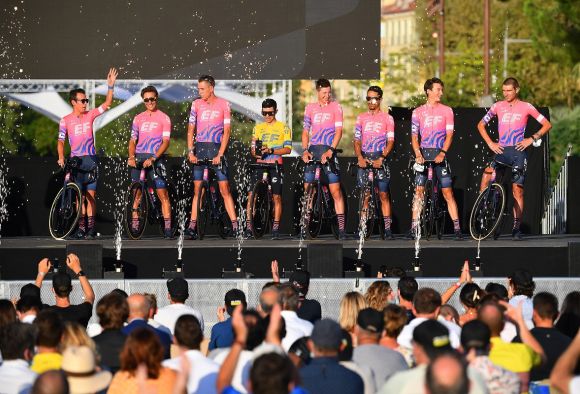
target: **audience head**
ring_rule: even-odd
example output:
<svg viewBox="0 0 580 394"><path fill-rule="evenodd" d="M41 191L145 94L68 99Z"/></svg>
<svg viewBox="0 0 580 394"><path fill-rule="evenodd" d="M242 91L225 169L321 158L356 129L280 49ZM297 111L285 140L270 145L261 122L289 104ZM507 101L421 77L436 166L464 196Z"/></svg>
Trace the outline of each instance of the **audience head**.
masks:
<svg viewBox="0 0 580 394"><path fill-rule="evenodd" d="M399 305L394 304L390 304L384 309L383 313L385 332L387 337L396 339L401 332L408 321L408 317L405 309Z"/></svg>
<svg viewBox="0 0 580 394"><path fill-rule="evenodd" d="M444 304L446 305L442 305L439 312L439 316L443 317L446 320L451 322L455 324L459 324L459 321L460 317L458 312L453 306L449 304Z"/></svg>
<svg viewBox="0 0 580 394"><path fill-rule="evenodd" d="M0 350L3 360L15 360L20 359L30 361L34 355L35 337L35 330L33 326L29 324L17 322L12 322L0 328Z"/></svg>
<svg viewBox="0 0 580 394"><path fill-rule="evenodd" d="M351 292L347 292L342 298L340 303L339 316L339 322L341 327L351 333L356 325L356 320L360 310L366 307L366 303L363 295L358 292L355 291Z"/></svg>
<svg viewBox="0 0 580 394"><path fill-rule="evenodd" d="M508 301L509 297L508 296L508 291L506 287L499 283L491 282L486 285L485 290L488 296L490 294L496 294L500 300Z"/></svg>
<svg viewBox="0 0 580 394"><path fill-rule="evenodd" d="M476 355L487 355L490 348L490 344L491 332L488 326L483 322L479 320L471 320L463 325L460 338L463 351L467 354L473 349Z"/></svg>
<svg viewBox="0 0 580 394"><path fill-rule="evenodd" d="M62 370L67 377L70 393L75 394L96 393L107 388L111 382L112 376L111 372L103 370L97 371L97 364L94 350L85 346L69 346L63 351L62 360Z"/></svg>
<svg viewBox="0 0 580 394"><path fill-rule="evenodd" d="M299 296L298 292L294 286L289 283L285 283L279 286L279 291L278 302L280 305L282 310L294 311L298 310L300 299L299 301Z"/></svg>
<svg viewBox="0 0 580 394"><path fill-rule="evenodd" d="M56 297L61 298L68 298L72 290L72 283L71 276L67 272L63 270L59 270L58 272L54 273L52 280L53 290Z"/></svg>
<svg viewBox="0 0 580 394"><path fill-rule="evenodd" d="M203 341L203 333L198 319L192 315L187 314L179 317L175 323L174 338L177 345L188 349L199 350L201 342Z"/></svg>
<svg viewBox="0 0 580 394"><path fill-rule="evenodd" d="M61 352L62 352L69 347L73 346L80 347L80 346L89 348L96 353L96 346L94 342L88 335L85 328L79 324L75 322L66 321L68 322L64 322L64 329L60 344Z"/></svg>
<svg viewBox="0 0 580 394"><path fill-rule="evenodd" d="M562 304L562 308L561 313L574 314L572 315L580 316L580 291L573 291L568 293L565 298Z"/></svg>
<svg viewBox="0 0 580 394"><path fill-rule="evenodd" d="M425 377L427 392L431 394L467 394L469 391L469 379L467 373L467 367L465 362L459 354L453 350L436 356L428 366Z"/></svg>
<svg viewBox="0 0 580 394"><path fill-rule="evenodd" d="M173 303L184 303L189 296L189 290L187 281L185 279L178 277L167 280L167 286L168 290L169 298Z"/></svg>
<svg viewBox="0 0 580 394"><path fill-rule="evenodd" d="M384 280L377 280L372 283L367 290L364 297L366 302L367 307L375 309L382 312L383 310L389 303L393 298L392 289L388 281Z"/></svg>
<svg viewBox="0 0 580 394"><path fill-rule="evenodd" d="M129 308L127 298L125 298L117 292L111 292L100 299L97 304L96 311L100 324L104 330L110 329L114 329L118 330L122 328L129 315Z"/></svg>
<svg viewBox="0 0 580 394"><path fill-rule="evenodd" d="M453 350L449 337L449 330L441 323L436 320L428 319L417 326L413 331L413 351L417 364L426 364L429 360L433 360L438 355L442 353L448 352Z"/></svg>
<svg viewBox="0 0 580 394"><path fill-rule="evenodd" d="M147 375L149 379L158 379L162 361L164 357L164 350L156 333L152 330L145 328L137 328L130 333L127 338L120 354L120 358L121 370L127 371L134 376L135 372L140 364L144 364L147 369Z"/></svg>
<svg viewBox="0 0 580 394"><path fill-rule="evenodd" d="M288 355L294 364L297 369L302 368L301 367L310 363L311 359L310 351L308 347L308 341L311 339L308 337L303 337L296 340L290 347L288 351Z"/></svg>
<svg viewBox="0 0 580 394"><path fill-rule="evenodd" d="M112 289L110 293L116 294L124 298L125 299L127 299L129 295L123 290L118 288Z"/></svg>
<svg viewBox="0 0 580 394"><path fill-rule="evenodd" d="M37 314L42 310L42 304L40 298L33 296L24 296L19 299L16 304L16 308L19 319L23 315L30 312Z"/></svg>
<svg viewBox="0 0 580 394"><path fill-rule="evenodd" d="M259 297L259 311L263 317L270 314L273 306L278 302L278 298L279 294L278 284L274 284L276 285L265 286L262 290Z"/></svg>
<svg viewBox="0 0 580 394"><path fill-rule="evenodd" d="M20 291L20 298L28 296L35 297L36 297L41 300L41 292L39 287L32 283L28 283L23 286Z"/></svg>
<svg viewBox="0 0 580 394"><path fill-rule="evenodd" d="M252 309L248 309L243 312L244 321L248 330L248 336L246 340L246 350L253 350L261 344L262 344L265 339L268 324L266 320L261 317L257 311ZM286 329L284 325L281 329Z"/></svg>
<svg viewBox="0 0 580 394"><path fill-rule="evenodd" d="M339 361L351 361L352 359L354 349L352 337L350 333L344 329L341 330L342 336L340 351L338 357Z"/></svg>
<svg viewBox="0 0 580 394"><path fill-rule="evenodd" d="M554 294L546 292L540 292L535 295L533 299L533 318L535 322L543 321L552 322L557 318L558 314L558 299Z"/></svg>
<svg viewBox="0 0 580 394"><path fill-rule="evenodd" d="M141 319L148 320L149 315L150 305L148 299L142 294L133 294L128 297L127 301L129 309L129 320L136 319Z"/></svg>
<svg viewBox="0 0 580 394"><path fill-rule="evenodd" d="M52 310L47 309L40 312L34 321L34 325L37 329L37 334L36 345L40 347L53 348L58 348L64 331L64 324L59 314Z"/></svg>
<svg viewBox="0 0 580 394"><path fill-rule="evenodd" d="M237 289L232 289L225 293L224 301L227 313L231 316L235 307L241 304L244 310L247 308L247 305L245 293L241 290Z"/></svg>
<svg viewBox="0 0 580 394"><path fill-rule="evenodd" d="M355 332L356 332L360 344L364 340L378 343L384 328L384 317L382 313L373 308L369 307L361 310L357 317L357 324Z"/></svg>
<svg viewBox="0 0 580 394"><path fill-rule="evenodd" d="M421 315L430 318L435 318L437 315L442 304L441 296L437 291L431 288L420 288L416 293L413 300L413 312L416 316Z"/></svg>
<svg viewBox="0 0 580 394"><path fill-rule="evenodd" d="M303 298L307 295L309 288L311 274L307 271L301 270L297 270L291 273L289 278L289 282L298 292L300 297Z"/></svg>
<svg viewBox="0 0 580 394"><path fill-rule="evenodd" d="M531 298L535 289L535 283L532 276L530 272L526 270L517 270L508 277L509 281L510 288L512 292L513 296L522 295L526 296Z"/></svg>
<svg viewBox="0 0 580 394"><path fill-rule="evenodd" d="M4 326L17 321L18 320L16 310L13 303L9 300L5 299L0 299L0 328Z"/></svg>
<svg viewBox="0 0 580 394"><path fill-rule="evenodd" d="M158 309L157 298L155 294L151 293L144 293L144 295L147 299L149 303L149 319L153 318L157 313Z"/></svg>
<svg viewBox="0 0 580 394"><path fill-rule="evenodd" d="M477 308L481 299L485 294L483 290L477 284L473 283L466 283L462 288L459 296L461 302L466 308L473 309Z"/></svg>
<svg viewBox="0 0 580 394"><path fill-rule="evenodd" d="M62 370L50 370L45 372L38 376L33 385L31 390L31 394L69 394L69 386L68 381L66 376Z"/></svg>
<svg viewBox="0 0 580 394"><path fill-rule="evenodd" d="M342 341L342 334L340 326L337 322L331 319L326 318L318 321L314 324L313 330L310 338L314 351L315 355L338 355Z"/></svg>
<svg viewBox="0 0 580 394"><path fill-rule="evenodd" d="M505 323L504 318L504 312L502 308L498 303L488 301L483 303L478 311L478 319L484 323L489 327L491 333L491 337L498 337L503 329Z"/></svg>
<svg viewBox="0 0 580 394"><path fill-rule="evenodd" d="M298 379L297 371L292 362L286 355L275 353L266 353L256 358L253 362L250 372L250 391L254 394L285 394L290 393L297 383Z"/></svg>
<svg viewBox="0 0 580 394"><path fill-rule="evenodd" d="M403 300L408 302L412 302L416 293L418 289L418 284L415 278L410 276L404 276L399 279L397 287L398 287L398 292L399 298Z"/></svg>

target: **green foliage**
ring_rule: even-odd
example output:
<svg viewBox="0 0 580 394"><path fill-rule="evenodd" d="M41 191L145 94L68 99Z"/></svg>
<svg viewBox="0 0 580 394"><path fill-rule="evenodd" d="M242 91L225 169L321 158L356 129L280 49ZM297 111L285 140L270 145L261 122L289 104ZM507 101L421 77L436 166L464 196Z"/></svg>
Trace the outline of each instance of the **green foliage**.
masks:
<svg viewBox="0 0 580 394"><path fill-rule="evenodd" d="M566 107L554 108L551 113L551 119L553 126L550 132L550 141L551 175L551 179L555 180L566 153L569 144L573 146L572 154L580 154L580 105L571 110Z"/></svg>

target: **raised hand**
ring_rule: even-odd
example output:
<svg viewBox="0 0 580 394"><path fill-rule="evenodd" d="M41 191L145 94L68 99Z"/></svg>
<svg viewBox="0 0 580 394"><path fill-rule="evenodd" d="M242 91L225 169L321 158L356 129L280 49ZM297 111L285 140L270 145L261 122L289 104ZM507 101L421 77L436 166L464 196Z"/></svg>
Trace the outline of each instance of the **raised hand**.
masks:
<svg viewBox="0 0 580 394"><path fill-rule="evenodd" d="M108 86L113 86L115 83L116 79L118 75L118 72L116 68L111 68L108 73L107 78L107 82Z"/></svg>

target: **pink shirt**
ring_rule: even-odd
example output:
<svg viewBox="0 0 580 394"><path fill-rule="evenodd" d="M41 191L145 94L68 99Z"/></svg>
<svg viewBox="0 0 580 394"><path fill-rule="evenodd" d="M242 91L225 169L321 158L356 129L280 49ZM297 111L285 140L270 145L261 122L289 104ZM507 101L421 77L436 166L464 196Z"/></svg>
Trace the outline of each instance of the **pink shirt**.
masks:
<svg viewBox="0 0 580 394"><path fill-rule="evenodd" d="M93 134L93 123L94 119L104 113L107 108L102 103L102 105L78 116L73 113L67 115L60 120L59 127L58 140L63 142L68 135L68 140L71 147L71 157L76 156L96 155Z"/></svg>
<svg viewBox="0 0 580 394"><path fill-rule="evenodd" d="M506 101L501 101L494 103L482 120L486 125L496 115L498 119L498 126L499 142L500 146L513 146L524 139L525 129L527 124L528 116L535 118L540 124L546 119L537 110L534 106L526 102L517 100L515 103L511 104Z"/></svg>
<svg viewBox="0 0 580 394"><path fill-rule="evenodd" d="M136 147L136 153L148 153L155 154L161 145L162 141L170 139L171 125L170 119L166 114L159 110L155 110L154 112L145 111L137 115L133 120L131 138L133 140L138 141Z"/></svg>
<svg viewBox="0 0 580 394"><path fill-rule="evenodd" d="M197 99L192 103L189 120L189 124L196 125L195 142L206 142L221 143L225 125L230 125L230 105L226 100L215 97L211 103L201 99Z"/></svg>
<svg viewBox="0 0 580 394"><path fill-rule="evenodd" d="M392 116L384 112L380 111L374 115L370 112L363 113L358 116L356 122L354 135L354 139L362 142L362 152L382 152L386 146L387 141L394 141L394 121Z"/></svg>
<svg viewBox="0 0 580 394"><path fill-rule="evenodd" d="M324 145L331 146L338 127L342 127L343 117L341 105L334 101L332 101L327 104L322 106L318 103L311 103L306 106L304 116L304 129L309 130L309 145Z"/></svg>
<svg viewBox="0 0 580 394"><path fill-rule="evenodd" d="M420 148L433 148L440 149L443 147L447 134L452 134L454 130L454 115L452 109L446 105L440 104L433 105L425 104L415 109L412 113L412 136L420 136Z"/></svg>

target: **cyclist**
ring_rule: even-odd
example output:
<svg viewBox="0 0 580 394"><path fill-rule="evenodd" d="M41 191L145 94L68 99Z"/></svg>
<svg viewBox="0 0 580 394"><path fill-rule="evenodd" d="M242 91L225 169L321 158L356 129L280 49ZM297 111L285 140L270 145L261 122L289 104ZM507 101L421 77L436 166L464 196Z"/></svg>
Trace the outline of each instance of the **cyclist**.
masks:
<svg viewBox="0 0 580 394"><path fill-rule="evenodd" d="M323 164L330 163L323 167L328 179L330 191L334 202L339 231L339 239L346 240L345 224L344 201L340 186L340 178L338 170L338 161L335 152L341 138L343 117L341 105L331 99L331 84L326 78L316 80L317 102L308 104L305 109L304 118L304 126L302 134L303 162L308 163L310 159L320 160ZM304 189L315 179L315 168L312 164L305 168L304 177Z"/></svg>
<svg viewBox="0 0 580 394"><path fill-rule="evenodd" d="M453 195L451 174L447 163L446 156L452 142L454 129L454 115L451 108L441 103L441 99L444 89L444 83L438 78L431 78L424 83L424 89L428 102L412 111L412 146L417 163L421 164L426 160L433 160L435 164L434 168L443 196L446 201L449 214L453 222L455 239L459 240L463 239L459 222L457 205ZM419 222L419 216L421 209L424 194L424 188L427 178L427 170L417 174L415 181L416 189L413 200L412 215L412 225L408 237L413 238Z"/></svg>
<svg viewBox="0 0 580 394"><path fill-rule="evenodd" d="M382 89L378 86L370 86L367 91L366 101L367 100L368 111L357 116L354 135L354 152L357 157L359 169L357 178L358 186L362 187L366 180L366 173L363 168L367 167L367 160L372 161L372 167L380 169L377 174L377 179L381 209L384 221L385 239L393 239L391 228L391 207L388 193L389 181L389 174L382 167L384 161L394 148L394 122L393 117L386 112L382 112L380 106L383 94Z"/></svg>
<svg viewBox="0 0 580 394"><path fill-rule="evenodd" d="M275 168L270 169L273 203L274 201L274 220L272 228L272 239L279 239L279 228L282 211L282 190L283 184L282 161L282 155L289 154L291 150L292 134L290 128L282 122L276 119L277 108L277 104L275 100L268 98L262 102L262 114L264 117L264 122L256 124L253 130L251 154L257 161L257 163L279 163L280 172L276 172ZM256 169L252 175L252 184L255 184L262 176L263 170ZM246 235L248 237L252 236L251 219L248 215ZM250 204L252 192L248 193L248 201L247 212L250 212ZM258 152L256 148L256 141L260 140L262 144Z"/></svg>
<svg viewBox="0 0 580 394"><path fill-rule="evenodd" d="M198 80L198 90L200 98L193 101L190 112L187 139L189 152L188 157L189 161L194 164L193 174L194 180L194 192L190 222L185 234L191 239L197 239L197 205L203 178L203 166L197 165L198 159L213 159L210 167L214 170L218 180L219 189L224 201L225 208L231 221L233 236L237 235L238 226L234 203L229 186L227 166L218 167L221 161L225 162L225 152L227 148L230 136L230 106L227 101L216 96L214 92L215 84L214 77L207 75L203 75Z"/></svg>
<svg viewBox="0 0 580 394"><path fill-rule="evenodd" d="M92 240L96 235L95 225L96 205L96 193L98 177L98 159L95 152L93 125L94 120L105 112L112 105L114 85L118 74L116 68L111 68L108 73L107 78L108 91L104 103L89 111L87 107L89 101L84 90L79 88L71 90L69 94L69 101L73 109L72 113L65 116L60 120L57 147L58 159L57 164L63 168L65 163L64 152L64 144L67 137L71 150L70 156L80 158L79 172L75 179L75 183L79 186L83 196L82 211L76 235L78 239L88 238Z"/></svg>
<svg viewBox="0 0 580 394"><path fill-rule="evenodd" d="M518 96L519 90L519 83L515 78L509 77L502 84L503 101L496 102L477 125L479 132L491 151L496 154L495 160L513 166L512 189L514 200L513 212L514 218L512 233L512 237L519 240L522 236L520 227L524 204L524 185L527 162L526 148L543 137L551 129L551 123L531 104L520 100ZM486 130L486 126L495 115L498 119L498 126L499 142L493 142ZM541 129L528 138L524 138L528 117L534 118L541 125ZM484 170L480 187L481 192L488 186L493 169L488 167Z"/></svg>
<svg viewBox="0 0 580 394"><path fill-rule="evenodd" d="M131 176L133 181L138 181L140 177L140 170L136 169L136 161L142 162L144 167L147 171L147 176L150 181L155 184L157 194L160 200L164 222L164 238L168 239L172 238L171 223L171 208L165 178L165 165L163 156L170 144L171 122L169 117L163 112L158 109L158 90L153 86L147 86L141 90L141 95L146 110L135 116L132 126L132 131L128 149L129 156L128 165L132 167ZM136 214L132 220L132 227L136 230L140 224ZM141 196L137 196L134 200L134 210L137 206Z"/></svg>

